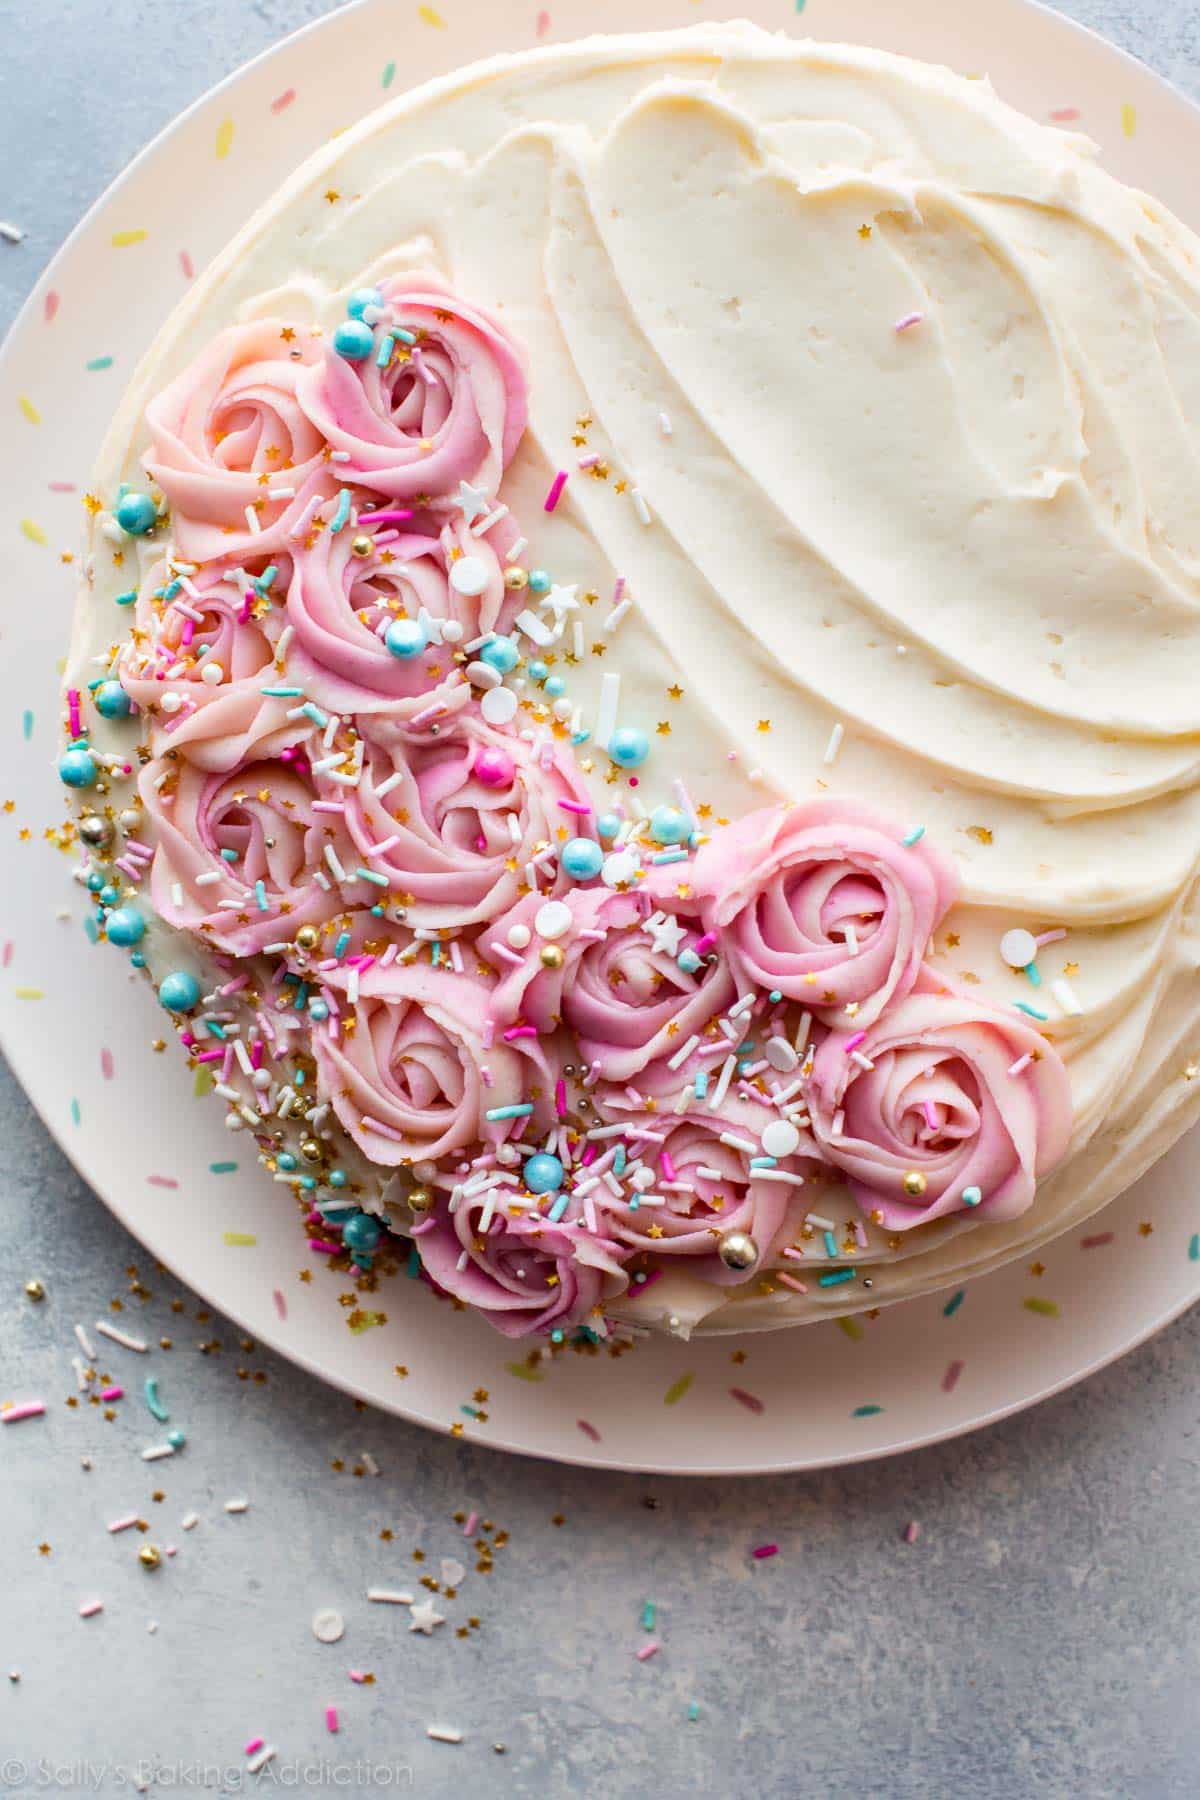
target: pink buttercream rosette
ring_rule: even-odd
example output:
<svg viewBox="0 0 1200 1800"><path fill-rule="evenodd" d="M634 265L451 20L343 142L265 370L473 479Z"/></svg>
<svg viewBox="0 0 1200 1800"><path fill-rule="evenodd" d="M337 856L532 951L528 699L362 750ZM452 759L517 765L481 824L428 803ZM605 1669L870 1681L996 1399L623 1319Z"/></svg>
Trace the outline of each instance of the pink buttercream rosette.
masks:
<svg viewBox="0 0 1200 1800"><path fill-rule="evenodd" d="M294 574L287 592L287 621L295 628L289 651L289 671L302 685L318 684L325 704L344 712L386 712L391 719L408 721L437 699L450 711L467 705L472 693L452 659L458 643L506 629L519 604L506 590L503 571L493 548L485 541L471 538L461 522L444 526L439 533L408 526L377 547L374 532L314 530L296 551ZM405 659L390 654L381 635L396 618L416 619L423 612L439 623L450 621L460 628L454 645L431 644L421 656ZM453 561L468 557L480 567L486 583L477 597L460 594L447 579ZM371 555L362 558L353 546L367 536L373 545Z"/></svg>
<svg viewBox="0 0 1200 1800"><path fill-rule="evenodd" d="M250 582L262 569L253 565L245 580L233 560L222 559L205 565L170 602L160 598L172 579L163 560L153 565L142 584L134 610L138 639L131 642L121 662L120 679L130 696L142 709L157 707L164 693L186 687L186 711L211 703L221 690L245 682L257 689L272 682L274 649L283 621L282 608L265 602ZM276 567L279 592L286 591L290 563L284 558ZM204 670L215 668L221 675L218 683L204 677ZM162 714L161 720L170 731L173 715Z"/></svg>
<svg viewBox="0 0 1200 1800"><path fill-rule="evenodd" d="M855 1002L859 1027L876 1019L891 1000L901 998L915 983L930 936L958 893L957 877L945 858L924 841L904 847L899 829L869 808L839 797L757 811L720 832L697 853L692 882L709 928L720 933L722 949L742 989L777 990L824 1017Z"/></svg>
<svg viewBox="0 0 1200 1800"><path fill-rule="evenodd" d="M325 440L298 400L298 384L303 370L325 356L324 340L298 329L290 341L284 339L285 323L273 318L235 326L219 334L181 375L149 403L146 416L152 442L143 461L172 508L172 535L179 555L195 563L218 557L240 558L285 548L288 531L314 494L333 494L337 485L324 458ZM295 498L272 500L270 489L294 488ZM253 506L257 523L251 530L245 511Z"/></svg>
<svg viewBox="0 0 1200 1800"><path fill-rule="evenodd" d="M630 1121L636 1152L656 1179L634 1208L631 1193L622 1201L600 1186L592 1196L606 1232L631 1250L657 1256L689 1258L689 1273L722 1286L741 1285L760 1273L780 1248L794 1237L808 1208L812 1190L749 1168L767 1113L743 1101L731 1101L717 1114L709 1114L700 1101L680 1118L664 1112ZM758 1261L746 1270L729 1269L716 1254L720 1238L731 1231L750 1234L759 1250ZM822 1167L814 1142L804 1133L797 1151L776 1164L777 1170L803 1183ZM754 1151L721 1142L722 1135L736 1136L755 1146Z"/></svg>
<svg viewBox="0 0 1200 1800"><path fill-rule="evenodd" d="M573 915L572 928L556 941L564 956L559 969L545 969L539 960L536 936L518 968L496 952L514 925L534 930L541 897L530 894L480 936L480 952L495 962L502 976L494 1000L495 1016L508 1025L520 1019L546 1032L562 1021L576 1034L583 1059L598 1066L609 1081L629 1081L699 1032L736 997L732 976L721 961L704 961L695 973L679 967L676 953L657 948L646 921L661 911L680 924L680 946L693 945L702 931L694 904L678 895L677 886L663 871L652 873L636 891L622 893L597 886L568 890L563 896Z"/></svg>
<svg viewBox="0 0 1200 1800"><path fill-rule="evenodd" d="M553 845L559 825L574 816L558 807L559 799L587 805L577 771L546 746L534 747L521 737L491 728L472 712L443 727L437 737L412 738L363 718L364 771L357 788L337 793L346 803L346 825L359 854L404 897L408 925L441 930L476 926L504 911L516 900L528 866ZM553 869L545 880L544 896L565 884Z"/></svg>
<svg viewBox="0 0 1200 1800"><path fill-rule="evenodd" d="M155 908L171 926L200 934L206 942L237 956L251 956L305 924L322 924L343 909L337 886L321 887L313 871L323 871L326 845L348 857L349 847L335 820L312 811L316 796L296 725L289 725L278 702L259 701L254 720L240 739L243 755L232 766L210 769L202 758L210 748L227 762L231 740L220 734L175 748L170 758L154 758L143 768L138 785L157 844L151 874ZM216 718L220 709L215 701L185 723L196 730ZM229 706L246 695L247 683L229 691ZM221 855L225 849L236 853L232 861Z"/></svg>
<svg viewBox="0 0 1200 1800"><path fill-rule="evenodd" d="M477 978L424 965L393 965L369 967L361 977L354 1032L320 1028L312 1037L320 1087L353 1140L373 1162L391 1167L468 1152L504 1141L522 1121L488 1121L487 1111L531 1104L530 1124L536 1129L551 1122L555 1071L542 1045L533 1039L485 1044L489 992Z"/></svg>
<svg viewBox="0 0 1200 1800"><path fill-rule="evenodd" d="M1053 1045L1018 1017L941 989L927 973L914 993L890 1007L864 1035L832 1032L817 1050L809 1091L813 1132L823 1157L845 1173L861 1211L890 1231L903 1230L967 1209L986 1222L1010 1219L1025 1211L1033 1200L1037 1180L1061 1160L1069 1140L1072 1116L1069 1076ZM920 1174L926 1185L918 1196L904 1192L905 1174ZM870 1067L848 1055L848 1043Z"/></svg>
<svg viewBox="0 0 1200 1800"><path fill-rule="evenodd" d="M434 273L412 272L380 283L390 320L417 338L412 347L398 341L386 369L379 368L375 354L352 364L330 347L319 361L305 368L298 383L298 397L315 431L336 451L349 455L338 476L395 499L434 505L455 496L463 480L493 495L526 427L526 377L520 353L504 329L483 310L465 303Z"/></svg>
<svg viewBox="0 0 1200 1800"><path fill-rule="evenodd" d="M584 1325L602 1315L605 1304L625 1290L628 1280L622 1265L630 1252L610 1239L587 1232L576 1216L551 1225L543 1216L521 1212L514 1216L501 1204L484 1232L481 1228L482 1200L464 1200L452 1216L443 1198L415 1238L422 1266L438 1288L464 1302L504 1335L513 1338Z"/></svg>

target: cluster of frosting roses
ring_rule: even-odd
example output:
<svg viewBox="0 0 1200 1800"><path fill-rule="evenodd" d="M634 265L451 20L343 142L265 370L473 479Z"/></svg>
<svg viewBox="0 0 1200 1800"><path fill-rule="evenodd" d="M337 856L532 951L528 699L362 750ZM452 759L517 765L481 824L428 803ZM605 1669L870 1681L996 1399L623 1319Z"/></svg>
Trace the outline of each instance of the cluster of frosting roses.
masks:
<svg viewBox="0 0 1200 1800"><path fill-rule="evenodd" d="M298 1052L313 1059L319 1097L372 1164L400 1171L412 1204L404 1219L430 1280L513 1335L599 1322L610 1302L672 1262L707 1281L735 1287L772 1266L828 1268L830 1257L801 1239L815 1184L839 1173L868 1221L897 1232L964 1209L1002 1220L1030 1205L1037 1178L1064 1153L1071 1112L1066 1074L1054 1050L1022 1017L959 994L925 960L932 934L957 893L954 873L938 851L867 808L836 798L761 810L705 839L691 817L670 860L637 809L583 880L563 866L564 839L602 838L571 748L544 708L490 717L467 673L471 653L511 632L529 596L511 554L519 529L496 495L526 422L525 386L519 353L498 323L423 274L385 283L367 317L372 353L349 358L324 336L266 320L228 330L150 407L148 469L170 508L170 544L143 580L120 680L149 726L140 790L156 847L151 877L155 909L220 959L263 958L257 1026L274 1085L256 1088L260 1145L279 1151L277 1095Z"/></svg>

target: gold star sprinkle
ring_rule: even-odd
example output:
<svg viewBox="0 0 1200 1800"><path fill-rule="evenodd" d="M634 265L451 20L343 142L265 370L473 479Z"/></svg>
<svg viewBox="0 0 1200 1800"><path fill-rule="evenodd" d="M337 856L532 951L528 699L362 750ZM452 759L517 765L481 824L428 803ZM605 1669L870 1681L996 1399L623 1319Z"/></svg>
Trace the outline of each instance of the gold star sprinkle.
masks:
<svg viewBox="0 0 1200 1800"><path fill-rule="evenodd" d="M1143 1221L1138 1226L1139 1236L1147 1237L1153 1234L1154 1227L1152 1223L1148 1221Z"/></svg>
<svg viewBox="0 0 1200 1800"><path fill-rule="evenodd" d="M656 731L657 735L667 736L671 734L671 726L669 721L659 721L656 725Z"/></svg>
<svg viewBox="0 0 1200 1800"><path fill-rule="evenodd" d="M335 203L340 199L340 195L338 191L332 188L325 191L324 196L325 200L331 204Z"/></svg>
<svg viewBox="0 0 1200 1800"><path fill-rule="evenodd" d="M757 720L757 732L762 733L770 732L771 727L771 722L769 718Z"/></svg>
<svg viewBox="0 0 1200 1800"><path fill-rule="evenodd" d="M677 684L672 684L667 690L669 698L676 701L682 698L684 694L684 690Z"/></svg>

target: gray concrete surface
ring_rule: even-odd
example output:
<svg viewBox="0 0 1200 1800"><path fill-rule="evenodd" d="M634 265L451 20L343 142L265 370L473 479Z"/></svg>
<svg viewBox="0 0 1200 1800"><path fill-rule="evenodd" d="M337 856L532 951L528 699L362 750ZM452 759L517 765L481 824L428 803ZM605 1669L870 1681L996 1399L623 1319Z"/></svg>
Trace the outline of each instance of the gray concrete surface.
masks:
<svg viewBox="0 0 1200 1800"><path fill-rule="evenodd" d="M1196 1537L1200 1311L1106 1374L1023 1418L957 1443L874 1466L812 1478L710 1482L609 1477L502 1458L372 1414L255 1348L159 1272L75 1176L10 1078L0 1069L0 1392L46 1393L51 1417L0 1433L0 1792L121 1793L145 1776L153 1792L238 1791L245 1742L261 1733L280 1753L257 1784L380 1792L424 1794L678 1796L1124 1796L1160 1800L1200 1791L1200 1556ZM7 320L70 225L144 140L197 92L293 25L330 9L319 0L63 0L36 8L0 0L0 211L29 228L22 247L0 246L0 323ZM92 1319L119 1295L139 1328L174 1341L158 1362L174 1413L189 1431L186 1459L142 1466L143 1410L69 1411L63 1353L74 1318ZM1179 0L1073 0L1067 9L1198 92L1200 14ZM470 1569L433 1637L408 1632L408 1613L363 1602L368 1583L407 1586L465 1548L452 1514L465 1509L509 1535L486 1575ZM348 1635L335 1647L316 1643L309 1620L325 1604L344 1611ZM646 1597L657 1601L661 1653L635 1661ZM147 1574L135 1551L148 1541L181 1544L179 1559ZM108 1536L104 1523L136 1507L151 1529ZM104 1617L81 1621L76 1607L93 1592L108 1597ZM429 1722L461 1728L461 1746L427 1740ZM46 1283L44 1304L23 1297L29 1276ZM756 1563L749 1550L767 1540L781 1553ZM336 1738L323 1725L328 1702L341 1711ZM355 1478L365 1449L383 1472ZM222 1510L236 1493L251 1501L242 1517ZM349 1666L375 1674L370 1686L350 1683ZM915 1545L900 1541L908 1519L922 1526ZM202 1522L185 1534L178 1520L194 1507ZM151 1298L128 1293L133 1268Z"/></svg>

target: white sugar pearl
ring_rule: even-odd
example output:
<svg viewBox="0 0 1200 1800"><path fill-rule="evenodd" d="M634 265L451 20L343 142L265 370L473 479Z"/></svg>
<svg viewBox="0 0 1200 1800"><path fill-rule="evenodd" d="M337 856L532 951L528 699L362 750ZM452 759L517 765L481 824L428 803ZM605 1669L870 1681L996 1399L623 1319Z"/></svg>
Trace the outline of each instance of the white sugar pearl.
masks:
<svg viewBox="0 0 1200 1800"><path fill-rule="evenodd" d="M177 691L171 690L163 694L159 703L161 711L171 716L179 711L183 703L183 698Z"/></svg>
<svg viewBox="0 0 1200 1800"><path fill-rule="evenodd" d="M572 922L572 910L562 901L549 901L539 908L534 921L536 930L541 938L552 941L564 936L570 929Z"/></svg>
<svg viewBox="0 0 1200 1800"><path fill-rule="evenodd" d="M224 672L220 664L215 662L208 662L201 668L201 679L206 685L213 686L219 685L224 680Z"/></svg>
<svg viewBox="0 0 1200 1800"><path fill-rule="evenodd" d="M516 695L509 690L502 687L498 687L485 692L479 705L484 719L491 724L508 724L516 714L518 704Z"/></svg>
<svg viewBox="0 0 1200 1800"><path fill-rule="evenodd" d="M573 711L574 704L568 696L561 696L555 700L552 708L554 716L558 719L564 721L570 717Z"/></svg>
<svg viewBox="0 0 1200 1800"><path fill-rule="evenodd" d="M225 1115L224 1122L225 1128L230 1131L242 1130L244 1122L236 1112L230 1112Z"/></svg>
<svg viewBox="0 0 1200 1800"><path fill-rule="evenodd" d="M253 1087L260 1091L264 1091L271 1086L272 1078L270 1071L265 1068L256 1069L251 1078Z"/></svg>
<svg viewBox="0 0 1200 1800"><path fill-rule="evenodd" d="M779 1072L789 1072L797 1066L799 1061L798 1054L785 1037L769 1037L764 1044L763 1053L770 1065Z"/></svg>
<svg viewBox="0 0 1200 1800"><path fill-rule="evenodd" d="M344 1634L345 1627L342 1615L333 1608L322 1608L315 1612L312 1619L312 1628L314 1636L322 1643L333 1643L339 1641Z"/></svg>
<svg viewBox="0 0 1200 1800"><path fill-rule="evenodd" d="M509 945L517 949L523 949L527 947L531 940L530 928L522 924L516 924L509 928L507 935Z"/></svg>
<svg viewBox="0 0 1200 1800"><path fill-rule="evenodd" d="M800 1133L796 1126L785 1120L777 1120L767 1125L761 1135L762 1150L766 1155L777 1158L784 1158L794 1153L801 1141Z"/></svg>
<svg viewBox="0 0 1200 1800"><path fill-rule="evenodd" d="M629 851L618 851L607 856L602 866L601 877L606 886L614 888L623 883L632 883L639 865L635 856Z"/></svg>
<svg viewBox="0 0 1200 1800"><path fill-rule="evenodd" d="M459 594L470 597L475 597L483 593L487 585L488 575L487 567L479 558L467 556L456 559L450 566L449 579L451 587Z"/></svg>
<svg viewBox="0 0 1200 1800"><path fill-rule="evenodd" d="M1005 932L1000 941L1000 953L1004 961L1015 969L1023 969L1036 959L1038 948L1036 940L1029 931L1021 928L1015 928Z"/></svg>
<svg viewBox="0 0 1200 1800"><path fill-rule="evenodd" d="M443 642L450 644L460 643L464 635L463 626L456 620L448 619L441 622L441 635Z"/></svg>

